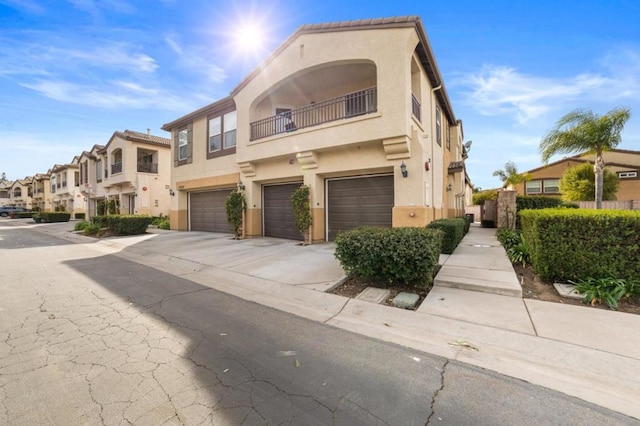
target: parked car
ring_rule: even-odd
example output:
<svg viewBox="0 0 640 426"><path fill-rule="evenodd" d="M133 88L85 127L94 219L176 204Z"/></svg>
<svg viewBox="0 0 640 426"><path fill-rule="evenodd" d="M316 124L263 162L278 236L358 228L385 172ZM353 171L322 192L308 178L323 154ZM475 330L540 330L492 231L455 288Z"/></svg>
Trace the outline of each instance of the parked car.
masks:
<svg viewBox="0 0 640 426"><path fill-rule="evenodd" d="M31 211L27 209L22 207L12 206L2 206L4 207L0 207L0 217L8 217L11 213L26 212Z"/></svg>

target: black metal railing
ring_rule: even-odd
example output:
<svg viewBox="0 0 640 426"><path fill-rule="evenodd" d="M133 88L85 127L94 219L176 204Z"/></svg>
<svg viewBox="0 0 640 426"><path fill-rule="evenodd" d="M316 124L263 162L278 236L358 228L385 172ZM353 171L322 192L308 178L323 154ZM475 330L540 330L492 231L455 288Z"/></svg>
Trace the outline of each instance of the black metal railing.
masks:
<svg viewBox="0 0 640 426"><path fill-rule="evenodd" d="M296 130L346 118L377 112L377 87L371 88L334 98L282 113L278 115L256 121L250 124L251 130L251 141L282 133L292 132Z"/></svg>
<svg viewBox="0 0 640 426"><path fill-rule="evenodd" d="M421 120L421 105L417 98L412 93L412 114L417 118L420 123Z"/></svg>
<svg viewBox="0 0 640 426"><path fill-rule="evenodd" d="M111 174L121 173L122 171L122 161L118 161L111 165Z"/></svg>
<svg viewBox="0 0 640 426"><path fill-rule="evenodd" d="M137 170L138 172L151 173L158 173L158 164L156 163L139 162L138 164L137 162Z"/></svg>

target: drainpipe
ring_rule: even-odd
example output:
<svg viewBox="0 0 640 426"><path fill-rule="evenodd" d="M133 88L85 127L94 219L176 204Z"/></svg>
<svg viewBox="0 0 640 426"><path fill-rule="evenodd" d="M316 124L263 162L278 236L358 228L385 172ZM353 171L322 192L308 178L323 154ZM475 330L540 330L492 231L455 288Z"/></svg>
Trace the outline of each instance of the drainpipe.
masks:
<svg viewBox="0 0 640 426"><path fill-rule="evenodd" d="M434 100L435 98L435 92L442 88L442 84L439 84L438 86L431 89L430 102L430 107L431 117L433 117L435 112ZM435 179L432 177L434 176L433 165L431 168L432 178L431 187L431 201L430 205L434 213L434 220L435 218L435 210L434 199L435 187L434 183ZM435 138L431 137L431 154L430 158L433 160L433 164L435 164L434 150L433 143L436 143ZM431 125L431 131L432 136L435 134L434 129L435 124L432 120Z"/></svg>

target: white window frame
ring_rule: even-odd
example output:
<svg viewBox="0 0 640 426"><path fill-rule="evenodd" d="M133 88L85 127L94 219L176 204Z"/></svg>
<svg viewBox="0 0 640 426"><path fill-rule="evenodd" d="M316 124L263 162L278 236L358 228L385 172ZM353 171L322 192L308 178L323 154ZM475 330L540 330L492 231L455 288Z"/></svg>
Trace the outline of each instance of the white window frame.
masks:
<svg viewBox="0 0 640 426"><path fill-rule="evenodd" d="M560 191L559 187L559 183L560 179L544 179L543 182L543 186L542 190L544 194L558 194ZM554 190L555 191L551 191L547 190L547 182L551 181L555 183L555 185L550 185Z"/></svg>
<svg viewBox="0 0 640 426"><path fill-rule="evenodd" d="M527 195L532 194L536 195L541 194L542 194L542 180L533 180L525 182L525 192ZM529 184L537 183L537 191L533 192L532 191Z"/></svg>
<svg viewBox="0 0 640 426"><path fill-rule="evenodd" d="M633 178L637 178L637 172L635 171L628 171L626 172L619 172L618 174L618 178L622 179Z"/></svg>
<svg viewBox="0 0 640 426"><path fill-rule="evenodd" d="M178 161L188 160L187 150L188 142L188 129L185 128L178 131Z"/></svg>

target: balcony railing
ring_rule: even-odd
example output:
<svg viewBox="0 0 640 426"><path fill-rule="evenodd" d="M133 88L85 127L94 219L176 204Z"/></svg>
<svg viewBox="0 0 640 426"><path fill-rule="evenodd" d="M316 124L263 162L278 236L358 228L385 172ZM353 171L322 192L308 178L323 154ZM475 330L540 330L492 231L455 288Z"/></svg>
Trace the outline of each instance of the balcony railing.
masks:
<svg viewBox="0 0 640 426"><path fill-rule="evenodd" d="M414 116L419 120L417 121L421 121L421 107L420 103L416 97L412 93L412 112Z"/></svg>
<svg viewBox="0 0 640 426"><path fill-rule="evenodd" d="M139 162L138 164L137 162L137 170L138 172L149 173L158 173L158 164L156 163Z"/></svg>
<svg viewBox="0 0 640 426"><path fill-rule="evenodd" d="M377 87L371 88L313 104L260 120L251 123L251 141L282 133L292 132L296 130L346 118L377 112Z"/></svg>
<svg viewBox="0 0 640 426"><path fill-rule="evenodd" d="M121 173L122 171L122 160L111 165L111 174Z"/></svg>

